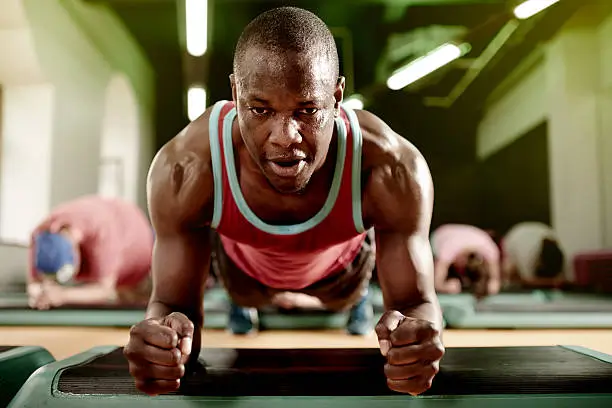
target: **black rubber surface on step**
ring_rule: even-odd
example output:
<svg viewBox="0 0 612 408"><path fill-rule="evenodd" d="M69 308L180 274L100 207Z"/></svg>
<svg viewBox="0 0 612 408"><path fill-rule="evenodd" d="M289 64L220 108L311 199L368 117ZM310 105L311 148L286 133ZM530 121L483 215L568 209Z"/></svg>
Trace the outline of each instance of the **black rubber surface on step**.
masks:
<svg viewBox="0 0 612 408"><path fill-rule="evenodd" d="M344 395L349 396L394 394L387 386L383 370L384 360L377 349L296 349L292 350L254 349L212 349L201 352L202 365L186 375L178 394L208 396L249 396ZM612 392L612 364L560 347L517 347L513 348L448 348L432 388L425 394L436 395L607 393ZM60 374L58 391L76 394L139 394L128 371L128 365L120 349L82 365L69 368Z"/></svg>

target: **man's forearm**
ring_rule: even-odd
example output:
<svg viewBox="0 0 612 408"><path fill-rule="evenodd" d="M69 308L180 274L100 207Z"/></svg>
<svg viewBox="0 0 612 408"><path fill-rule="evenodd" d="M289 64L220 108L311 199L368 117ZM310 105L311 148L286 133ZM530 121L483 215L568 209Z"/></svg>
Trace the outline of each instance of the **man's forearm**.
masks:
<svg viewBox="0 0 612 408"><path fill-rule="evenodd" d="M419 304L409 308L401 311L403 315L409 317L429 321L433 323L438 331L442 332L443 328L443 320L441 308L438 301L437 297L430 301L425 301Z"/></svg>
<svg viewBox="0 0 612 408"><path fill-rule="evenodd" d="M160 301L151 300L147 308L145 317L146 319L155 318L162 318L174 312L178 312L186 315L193 324L201 327L203 324L203 307L200 306L191 308L177 305L170 305Z"/></svg>

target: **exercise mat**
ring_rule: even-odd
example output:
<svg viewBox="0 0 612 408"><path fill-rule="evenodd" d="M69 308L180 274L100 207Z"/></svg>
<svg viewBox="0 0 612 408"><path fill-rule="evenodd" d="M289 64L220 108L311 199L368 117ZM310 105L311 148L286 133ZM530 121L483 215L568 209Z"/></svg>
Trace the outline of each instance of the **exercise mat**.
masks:
<svg viewBox="0 0 612 408"><path fill-rule="evenodd" d="M601 296L592 294L564 293L560 291L539 291L540 295L532 298L518 297L512 301L512 297L508 297L506 302L479 301L475 300L461 304L448 305L444 310L444 316L448 327L455 328L511 328L516 329L539 328L612 328L612 297Z"/></svg>

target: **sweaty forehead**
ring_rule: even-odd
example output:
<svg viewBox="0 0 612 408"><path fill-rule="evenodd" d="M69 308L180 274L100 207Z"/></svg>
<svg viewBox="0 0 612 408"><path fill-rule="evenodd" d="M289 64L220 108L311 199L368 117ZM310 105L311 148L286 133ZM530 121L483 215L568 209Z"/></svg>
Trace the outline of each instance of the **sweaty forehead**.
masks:
<svg viewBox="0 0 612 408"><path fill-rule="evenodd" d="M326 56L311 52L307 54L300 54L290 51L272 51L252 46L245 54L236 73L242 92L251 93L269 92L273 90L284 90L288 92L306 95L324 94L333 90L335 79L331 63Z"/></svg>

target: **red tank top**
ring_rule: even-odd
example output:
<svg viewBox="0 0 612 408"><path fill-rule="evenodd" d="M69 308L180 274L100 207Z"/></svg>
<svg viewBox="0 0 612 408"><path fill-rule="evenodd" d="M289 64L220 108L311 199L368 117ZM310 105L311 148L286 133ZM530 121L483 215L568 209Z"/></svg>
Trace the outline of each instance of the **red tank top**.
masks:
<svg viewBox="0 0 612 408"><path fill-rule="evenodd" d="M214 105L211 115L209 132L214 179L214 212L211 227L217 231L227 255L241 270L267 286L288 290L302 289L345 268L360 251L365 235L361 211L361 133L355 112L347 108L342 108L340 117L336 119L338 145L334 178L326 202L316 215L303 223L291 225L273 225L265 223L249 208L241 191L235 165L232 137L232 124L236 117L236 110L233 102L221 101Z"/></svg>

